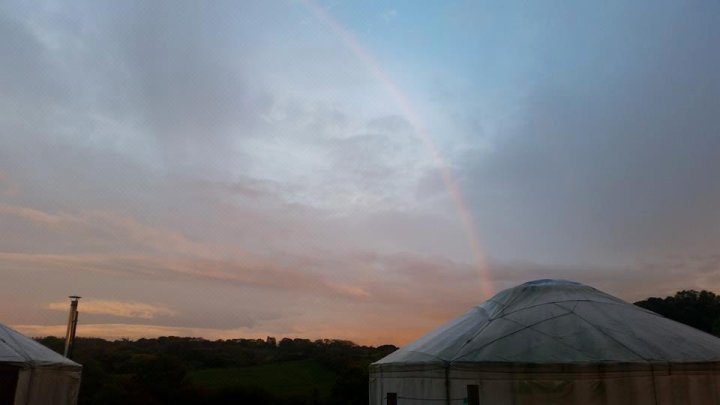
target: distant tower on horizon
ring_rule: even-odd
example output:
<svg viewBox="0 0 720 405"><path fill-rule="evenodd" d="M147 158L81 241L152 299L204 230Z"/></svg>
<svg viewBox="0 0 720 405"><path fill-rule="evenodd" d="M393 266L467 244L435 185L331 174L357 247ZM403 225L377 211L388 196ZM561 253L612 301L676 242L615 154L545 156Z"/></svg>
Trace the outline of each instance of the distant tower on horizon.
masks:
<svg viewBox="0 0 720 405"><path fill-rule="evenodd" d="M277 342L275 337L268 336L266 339L266 344L274 346L277 346Z"/></svg>

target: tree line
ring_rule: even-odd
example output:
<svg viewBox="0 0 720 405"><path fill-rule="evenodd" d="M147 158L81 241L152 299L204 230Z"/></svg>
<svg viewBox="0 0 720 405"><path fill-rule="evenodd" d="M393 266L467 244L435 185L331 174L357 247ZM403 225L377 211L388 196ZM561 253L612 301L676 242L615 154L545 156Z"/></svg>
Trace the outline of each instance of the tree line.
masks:
<svg viewBox="0 0 720 405"><path fill-rule="evenodd" d="M156 405L165 404L328 404L367 404L368 365L398 349L394 346L386 345L377 347L357 345L350 341L331 339L313 340L284 338L277 343L256 339L237 339L212 341L200 338L164 337L149 339L108 341L103 339L77 337L73 360L83 365L83 372L79 404L118 404ZM276 363L281 364L310 359L334 375L334 382L330 395L323 398L313 395L286 397L258 387L243 385L214 390L195 384L188 378L193 371L209 369L247 367ZM46 336L37 341L60 353L63 349L64 339Z"/></svg>
<svg viewBox="0 0 720 405"><path fill-rule="evenodd" d="M634 303L636 305L657 313L667 318L680 322L716 336L720 336L720 297L714 293L709 291L684 290L677 292L674 296L670 296L663 298L653 297Z"/></svg>

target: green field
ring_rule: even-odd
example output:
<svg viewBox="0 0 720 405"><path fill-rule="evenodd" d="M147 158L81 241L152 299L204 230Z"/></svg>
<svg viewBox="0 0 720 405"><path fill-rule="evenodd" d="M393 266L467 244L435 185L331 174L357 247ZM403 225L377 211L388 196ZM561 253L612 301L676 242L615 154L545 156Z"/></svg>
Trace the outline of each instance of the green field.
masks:
<svg viewBox="0 0 720 405"><path fill-rule="evenodd" d="M212 391L219 391L225 389L237 387L257 387L278 397L283 398L315 396L322 399L329 397L336 378L335 374L314 360L309 360L292 361L273 363L249 367L235 368L218 368L193 371L189 373L190 382L194 385Z"/></svg>

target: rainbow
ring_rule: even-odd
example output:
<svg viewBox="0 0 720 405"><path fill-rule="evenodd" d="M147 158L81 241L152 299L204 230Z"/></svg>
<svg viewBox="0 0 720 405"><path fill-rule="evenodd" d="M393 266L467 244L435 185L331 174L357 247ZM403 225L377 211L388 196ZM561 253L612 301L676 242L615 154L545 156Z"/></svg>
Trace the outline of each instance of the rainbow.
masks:
<svg viewBox="0 0 720 405"><path fill-rule="evenodd" d="M329 27L369 70L376 79L385 87L399 107L405 117L413 127L418 138L429 152L445 186L451 195L458 212L459 218L468 239L469 245L481 283L481 292L484 298L488 298L494 294L493 282L485 256L481 247L480 238L473 215L467 204L457 181L438 148L432 140L425 125L407 97L400 88L383 69L376 59L355 37L351 32L347 29L324 8L312 0L300 0L314 15Z"/></svg>

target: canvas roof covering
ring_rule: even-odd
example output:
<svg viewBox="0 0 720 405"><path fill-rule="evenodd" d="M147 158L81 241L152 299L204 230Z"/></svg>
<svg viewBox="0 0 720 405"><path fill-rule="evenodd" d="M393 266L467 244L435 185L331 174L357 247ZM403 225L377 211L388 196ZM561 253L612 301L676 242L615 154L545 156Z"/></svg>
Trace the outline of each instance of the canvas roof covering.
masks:
<svg viewBox="0 0 720 405"><path fill-rule="evenodd" d="M375 363L379 366L392 364L427 363L451 364L484 362L550 364L681 362L720 362L720 339L626 302L588 286L575 282L559 280L537 280L505 290L456 319Z"/></svg>
<svg viewBox="0 0 720 405"><path fill-rule="evenodd" d="M653 405L720 404L720 339L623 301L586 285L565 280L537 280L505 290L459 317L371 365L369 379L369 404L376 405L392 403L402 404L626 405Z"/></svg>
<svg viewBox="0 0 720 405"><path fill-rule="evenodd" d="M73 405L77 403L81 378L82 366L12 329L0 323L0 366L4 380L0 400L1 404L10 403L17 405Z"/></svg>
<svg viewBox="0 0 720 405"><path fill-rule="evenodd" d="M14 363L38 367L48 366L52 367L61 366L65 366L73 368L80 368L80 365L46 347L32 339L4 325L0 324L0 362L5 363Z"/></svg>

